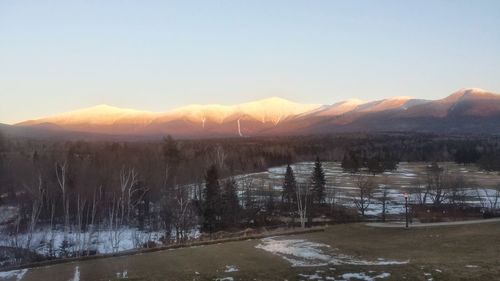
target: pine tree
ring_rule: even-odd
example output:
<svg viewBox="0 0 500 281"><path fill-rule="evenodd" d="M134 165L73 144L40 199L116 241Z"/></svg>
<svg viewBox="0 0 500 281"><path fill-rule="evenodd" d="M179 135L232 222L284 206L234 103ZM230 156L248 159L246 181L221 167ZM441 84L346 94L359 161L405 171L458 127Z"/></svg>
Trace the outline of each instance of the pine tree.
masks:
<svg viewBox="0 0 500 281"><path fill-rule="evenodd" d="M236 182L231 178L224 183L224 188L222 196L222 208L221 212L222 216L222 222L225 227L232 227L237 225L239 218L240 212L240 208L239 201L237 193Z"/></svg>
<svg viewBox="0 0 500 281"><path fill-rule="evenodd" d="M282 201L287 201L285 202L289 205L295 200L296 182L293 170L289 164L288 163L286 170L285 177L283 182L283 186Z"/></svg>
<svg viewBox="0 0 500 281"><path fill-rule="evenodd" d="M326 181L324 171L322 167L322 164L319 158L318 156L314 165L314 169L311 178L311 182L313 194L313 200L319 204L323 202L323 200L324 202Z"/></svg>
<svg viewBox="0 0 500 281"><path fill-rule="evenodd" d="M347 153L349 154L345 154L342 160L341 165L342 169L346 172L352 173L356 173L359 171L360 165L359 161L355 154L351 152Z"/></svg>
<svg viewBox="0 0 500 281"><path fill-rule="evenodd" d="M211 233L217 230L220 225L221 217L221 195L217 169L215 165L212 165L207 171L205 178L204 200L203 215L204 220L203 225L203 229L207 230Z"/></svg>
<svg viewBox="0 0 500 281"><path fill-rule="evenodd" d="M377 174L383 173L385 170L384 166L384 162L381 160L379 156L375 157L372 157L367 160L366 165L369 172L374 175Z"/></svg>
<svg viewBox="0 0 500 281"><path fill-rule="evenodd" d="M163 158L165 166L165 185L173 185L175 180L175 176L177 171L177 169L181 160L181 153L177 142L170 136L165 137L162 144L162 150Z"/></svg>

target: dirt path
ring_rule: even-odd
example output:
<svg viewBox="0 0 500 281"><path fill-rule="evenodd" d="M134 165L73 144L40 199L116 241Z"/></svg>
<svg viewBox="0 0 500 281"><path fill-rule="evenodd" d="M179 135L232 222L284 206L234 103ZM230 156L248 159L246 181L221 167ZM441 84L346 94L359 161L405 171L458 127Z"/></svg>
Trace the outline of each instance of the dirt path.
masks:
<svg viewBox="0 0 500 281"><path fill-rule="evenodd" d="M500 218L494 218L492 219L469 220L463 221L444 222L430 223L414 223L409 225L410 228L419 227L425 227L442 226L465 225L472 224L487 223L496 222L500 222ZM390 222L386 223L368 223L365 225L372 227L398 228L404 228L405 226L405 222Z"/></svg>

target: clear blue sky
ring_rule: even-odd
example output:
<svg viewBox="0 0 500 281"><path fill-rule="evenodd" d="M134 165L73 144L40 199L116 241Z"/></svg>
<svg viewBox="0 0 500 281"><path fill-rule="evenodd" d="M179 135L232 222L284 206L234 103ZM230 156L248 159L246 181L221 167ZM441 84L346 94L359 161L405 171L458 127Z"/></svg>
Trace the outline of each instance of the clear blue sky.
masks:
<svg viewBox="0 0 500 281"><path fill-rule="evenodd" d="M103 103L123 107L155 111L163 111L190 103L215 103L230 104L271 96L278 96L300 102L331 103L348 98L376 99L391 96L408 95L423 98L440 98L463 87L479 87L500 93L500 1L461 1L457 0L439 1L371 1L344 0L312 1L235 0L227 1L156 1L98 0L92 1L0 0L0 122L8 123Z"/></svg>

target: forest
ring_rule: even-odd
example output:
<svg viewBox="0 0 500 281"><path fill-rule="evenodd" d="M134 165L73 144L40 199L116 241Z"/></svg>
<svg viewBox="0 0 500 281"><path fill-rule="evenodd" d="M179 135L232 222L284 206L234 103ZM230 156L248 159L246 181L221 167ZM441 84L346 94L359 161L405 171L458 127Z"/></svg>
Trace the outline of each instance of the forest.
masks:
<svg viewBox="0 0 500 281"><path fill-rule="evenodd" d="M432 205L461 201L455 187L464 185L462 178L445 179L441 168L435 163L451 161L464 165L476 164L485 171L500 172L500 137L445 136L420 134L346 134L344 135L271 138L254 138L178 140L166 135L162 140L145 142L66 141L23 139L0 135L0 207L3 211L0 226L5 242L1 249L0 266L39 260L81 256L183 242L193 239L216 239L227 233L248 233L264 227L306 227L326 221L330 223L363 220L376 186L369 176L358 176L355 184L359 191L352 208L335 205L327 188L322 163L332 161L341 162L342 169L347 173L357 174L361 170L373 175L396 169L399 162L429 162L428 178L422 180L424 188L418 198L432 198ZM235 181L238 176L262 171L279 165L287 165L281 189L278 194L269 187L243 186ZM307 183L297 181L290 164L314 160L314 168ZM385 220L385 202L383 211L381 219Z"/></svg>

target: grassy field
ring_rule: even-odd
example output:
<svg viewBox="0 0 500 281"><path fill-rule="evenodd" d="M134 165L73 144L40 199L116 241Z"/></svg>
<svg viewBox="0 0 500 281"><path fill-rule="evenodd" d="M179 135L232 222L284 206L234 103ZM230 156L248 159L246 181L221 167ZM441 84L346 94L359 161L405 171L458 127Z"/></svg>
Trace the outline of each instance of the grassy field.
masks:
<svg viewBox="0 0 500 281"><path fill-rule="evenodd" d="M327 228L325 232L313 233L260 240L251 240L165 251L132 256L94 260L30 269L22 276L22 280L52 280L56 281L81 280L117 280L126 278L130 280L376 280L500 280L500 223L486 223L474 225L426 227L407 230L403 229L375 228L359 224L336 225ZM285 246L281 255L255 247L263 245L267 242L275 246ZM409 262L404 264L374 265L370 263L383 263L387 260ZM285 252L297 246L301 246L300 257ZM311 262L310 266L292 266L293 261L302 261ZM19 280L14 271L5 280ZM2 273L4 277L10 274ZM313 264L318 262L327 264Z"/></svg>

